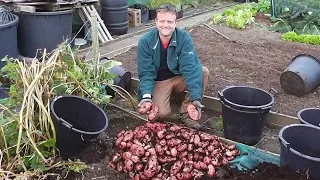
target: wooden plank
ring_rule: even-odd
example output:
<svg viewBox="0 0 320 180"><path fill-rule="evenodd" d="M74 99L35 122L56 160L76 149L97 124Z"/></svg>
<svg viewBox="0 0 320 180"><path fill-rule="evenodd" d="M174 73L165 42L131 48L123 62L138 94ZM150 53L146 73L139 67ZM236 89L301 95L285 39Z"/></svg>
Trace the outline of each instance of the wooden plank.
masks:
<svg viewBox="0 0 320 180"><path fill-rule="evenodd" d="M36 12L36 10L35 6L31 6L17 5L18 11L21 12L25 12L32 13Z"/></svg>
<svg viewBox="0 0 320 180"><path fill-rule="evenodd" d="M103 30L98 19L99 15L97 11L96 12L95 8L91 9L93 8L90 8L90 6L84 6L85 10L86 8L88 12L91 12L91 14L96 14L97 22L98 33L99 33L102 38L103 38L105 42L108 42L109 40Z"/></svg>
<svg viewBox="0 0 320 180"><path fill-rule="evenodd" d="M90 18L90 12L87 12L86 8L84 7L80 8L82 9L82 11L87 18L90 22L91 25L92 23L92 22ZM105 43L105 41L101 35L102 34L98 33L98 37L101 42L104 43Z"/></svg>
<svg viewBox="0 0 320 180"><path fill-rule="evenodd" d="M103 20L102 20L100 16L98 16L98 20L101 24L102 28L105 32L108 37L109 40L113 40L113 38L106 27ZM93 5L91 5L91 9L94 9L95 12L96 10Z"/></svg>
<svg viewBox="0 0 320 180"><path fill-rule="evenodd" d="M299 124L299 122L298 118L291 116L271 111L270 112L267 117L266 124L266 126L276 127L280 128L287 125L294 124ZM205 107L208 108L212 109L216 111L221 112L222 108L220 101L220 99L216 97L206 96L206 94L203 98L202 102ZM135 78L132 78L131 82L131 86L132 90L136 90L138 86L139 80ZM185 94L181 93L180 95L174 96L179 99L184 98Z"/></svg>

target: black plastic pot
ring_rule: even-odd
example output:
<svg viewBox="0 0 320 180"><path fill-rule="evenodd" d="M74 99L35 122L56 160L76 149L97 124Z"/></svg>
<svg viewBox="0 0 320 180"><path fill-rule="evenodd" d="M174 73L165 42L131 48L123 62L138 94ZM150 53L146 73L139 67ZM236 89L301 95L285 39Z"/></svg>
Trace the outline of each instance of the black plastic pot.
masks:
<svg viewBox="0 0 320 180"><path fill-rule="evenodd" d="M19 20L18 16L14 15L13 15L15 19L13 21L6 24L4 24L0 25L0 69L5 65L5 62L1 61L1 59L5 57L6 56L14 58L17 58L18 56L17 34L17 28Z"/></svg>
<svg viewBox="0 0 320 180"><path fill-rule="evenodd" d="M147 7L139 5L135 4L137 5L132 6L133 8L140 9L141 11L141 23L144 24L148 22L149 20L149 9Z"/></svg>
<svg viewBox="0 0 320 180"><path fill-rule="evenodd" d="M21 55L32 58L36 56L38 49L42 49L46 48L47 52L50 52L55 49L58 45L67 40L71 40L72 30L72 22L73 14L74 10L68 10L64 11L42 12L29 13L23 12L16 13L18 14L20 20L18 28L18 44ZM41 53L38 54L41 55Z"/></svg>
<svg viewBox="0 0 320 180"><path fill-rule="evenodd" d="M156 16L156 10L154 9L149 9L149 20L155 20Z"/></svg>
<svg viewBox="0 0 320 180"><path fill-rule="evenodd" d="M131 90L130 89L131 81L131 76L132 78L131 72L121 66L115 66L110 69L110 73L114 74L115 76L115 78L113 78L113 85L119 86L120 87L127 91ZM115 91L111 88L108 86L107 85L106 90L108 95L112 95L113 96L115 95ZM102 61L107 61L110 59L106 57L103 57L99 60Z"/></svg>
<svg viewBox="0 0 320 180"><path fill-rule="evenodd" d="M177 12L177 19L183 18L183 14L184 16L183 11L182 9L181 11Z"/></svg>
<svg viewBox="0 0 320 180"><path fill-rule="evenodd" d="M320 127L320 108L307 108L299 111L297 115L299 120L301 124L305 124L317 127Z"/></svg>
<svg viewBox="0 0 320 180"><path fill-rule="evenodd" d="M306 54L302 54L298 55L293 59L291 63L280 76L280 83L282 88L286 93L298 96L301 96L305 94L316 87L320 84L320 62L316 57Z"/></svg>
<svg viewBox="0 0 320 180"><path fill-rule="evenodd" d="M220 99L222 106L222 112L224 132L224 136L229 139L249 145L253 145L257 143L261 138L267 115L273 106L274 98L272 94L261 89L245 86L229 86L224 89L219 93Z"/></svg>
<svg viewBox="0 0 320 180"><path fill-rule="evenodd" d="M71 158L77 158L81 156L91 143L91 140L95 139L99 134L106 130L108 126L108 120L107 116L103 110L99 107L93 103L88 100L81 97L69 95L65 95L56 97L50 104L51 116L53 120L56 132L56 146L60 152L60 156L64 159Z"/></svg>
<svg viewBox="0 0 320 180"><path fill-rule="evenodd" d="M320 178L320 128L304 124L294 124L283 127L280 131L278 136L279 138L281 150L280 157L280 166L288 165L304 174L308 174L310 180L319 180Z"/></svg>

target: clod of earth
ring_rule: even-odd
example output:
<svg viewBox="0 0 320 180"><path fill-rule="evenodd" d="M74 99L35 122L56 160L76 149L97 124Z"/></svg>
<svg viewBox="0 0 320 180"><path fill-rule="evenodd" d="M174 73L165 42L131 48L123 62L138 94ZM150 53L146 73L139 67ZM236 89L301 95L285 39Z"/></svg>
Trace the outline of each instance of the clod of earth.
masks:
<svg viewBox="0 0 320 180"><path fill-rule="evenodd" d="M170 179L186 180L205 175L210 177L214 177L217 171L216 167L227 166L229 161L235 158L239 153L234 144L229 145L221 141L217 136L183 127L182 126L147 122L145 125L136 127L134 130L122 131L118 133L116 140L116 152L113 154L108 163L111 167L120 173L127 173L130 179L166 179L170 176Z"/></svg>

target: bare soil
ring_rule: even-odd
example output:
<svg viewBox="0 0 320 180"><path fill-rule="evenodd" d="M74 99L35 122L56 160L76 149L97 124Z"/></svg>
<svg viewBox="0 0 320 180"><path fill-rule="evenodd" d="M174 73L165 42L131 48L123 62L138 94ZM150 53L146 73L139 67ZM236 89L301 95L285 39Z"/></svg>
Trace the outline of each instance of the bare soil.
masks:
<svg viewBox="0 0 320 180"><path fill-rule="evenodd" d="M192 37L200 60L203 65L209 68L210 72L210 78L208 87L205 94L210 96L217 97L217 92L223 90L226 86L235 85L244 85L256 87L266 90L275 89L278 93L275 97L275 103L272 111L288 115L295 116L299 110L310 107L314 107L320 105L319 87L304 95L299 97L285 93L280 84L280 76L288 66L296 55L303 54L309 54L319 58L320 55L319 46L296 43L285 42L281 40L281 34L268 31L267 27L270 23L265 20L258 20L259 23L245 29L239 30L218 25L211 25L211 26L231 39L231 41L224 38L212 30L204 26L199 26L188 29ZM115 59L122 62L124 67L132 73L133 77L137 77L136 68L136 46L126 52L115 57Z"/></svg>

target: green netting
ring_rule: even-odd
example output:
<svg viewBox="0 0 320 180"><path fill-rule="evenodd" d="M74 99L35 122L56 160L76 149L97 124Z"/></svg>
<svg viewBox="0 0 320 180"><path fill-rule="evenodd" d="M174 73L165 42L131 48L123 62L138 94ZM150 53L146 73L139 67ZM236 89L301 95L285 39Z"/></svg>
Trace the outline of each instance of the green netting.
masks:
<svg viewBox="0 0 320 180"><path fill-rule="evenodd" d="M293 31L298 34L309 34L320 35L320 0L303 0L305 1L299 0L271 0L272 8L272 15L278 19L276 23L271 27L271 30L276 31L281 33L285 33L291 31Z"/></svg>
<svg viewBox="0 0 320 180"><path fill-rule="evenodd" d="M320 11L320 0L271 0L272 4L272 15L274 15L276 17L284 13L286 13L289 11L287 10L299 9L303 10L303 8L311 11ZM302 8L300 8L301 6Z"/></svg>
<svg viewBox="0 0 320 180"><path fill-rule="evenodd" d="M128 7L135 5L138 5L147 7L151 7L151 4L155 4L151 2L156 2L157 5L158 4L171 4L170 2L174 3L177 0L129 0L127 1L128 3ZM187 5L192 6L194 7L198 5L202 0L180 0L180 5L183 6Z"/></svg>

